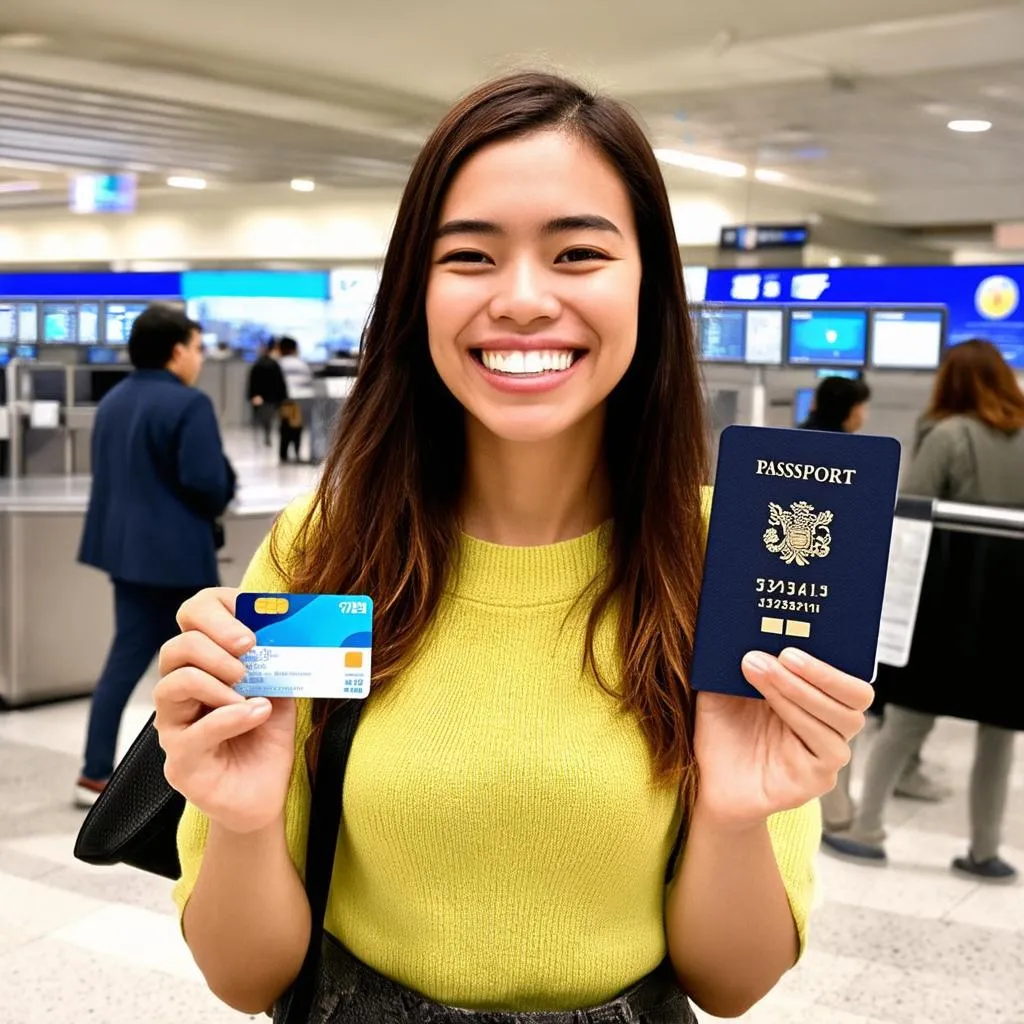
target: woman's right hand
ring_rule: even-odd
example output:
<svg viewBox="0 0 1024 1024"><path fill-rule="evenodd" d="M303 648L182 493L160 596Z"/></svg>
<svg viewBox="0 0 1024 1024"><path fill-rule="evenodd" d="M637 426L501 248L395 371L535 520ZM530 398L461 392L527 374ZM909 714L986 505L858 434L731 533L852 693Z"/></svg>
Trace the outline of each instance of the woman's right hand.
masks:
<svg viewBox="0 0 1024 1024"><path fill-rule="evenodd" d="M215 823L237 834L251 833L270 826L283 815L294 759L295 701L287 699L244 698L233 688L244 679L245 669L240 658L256 642L253 633L233 616L238 590L213 587L199 592L182 606L177 617L182 633L162 646L159 660L160 680L155 689L156 727L165 756L165 775L170 785Z"/></svg>

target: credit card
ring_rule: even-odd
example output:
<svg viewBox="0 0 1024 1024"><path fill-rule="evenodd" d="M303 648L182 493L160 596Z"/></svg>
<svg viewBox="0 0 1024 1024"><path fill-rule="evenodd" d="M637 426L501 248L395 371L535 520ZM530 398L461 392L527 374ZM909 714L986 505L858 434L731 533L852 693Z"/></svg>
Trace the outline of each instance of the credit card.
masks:
<svg viewBox="0 0 1024 1024"><path fill-rule="evenodd" d="M901 448L892 437L731 425L721 436L691 674L693 689L757 698L761 695L742 676L741 661L747 652L758 649L776 655L788 646L796 647L858 678L873 681L896 498Z"/></svg>
<svg viewBox="0 0 1024 1024"><path fill-rule="evenodd" d="M247 670L246 678L235 690L246 697L365 698L370 693L373 601L366 596L242 593L237 596L236 618L252 630L256 637L256 645L241 658Z"/></svg>

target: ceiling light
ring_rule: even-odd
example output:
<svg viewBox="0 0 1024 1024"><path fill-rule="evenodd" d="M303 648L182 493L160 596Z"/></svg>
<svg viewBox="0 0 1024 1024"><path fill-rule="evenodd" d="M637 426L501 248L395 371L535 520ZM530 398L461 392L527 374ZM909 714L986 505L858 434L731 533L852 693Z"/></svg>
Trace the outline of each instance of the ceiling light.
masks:
<svg viewBox="0 0 1024 1024"><path fill-rule="evenodd" d="M202 190L207 187L207 183L205 179L199 177L179 176L171 176L167 178L167 185L174 188L197 190Z"/></svg>
<svg viewBox="0 0 1024 1024"><path fill-rule="evenodd" d="M0 194L19 193L36 191L41 190L42 186L40 182L36 181L16 181L0 182Z"/></svg>
<svg viewBox="0 0 1024 1024"><path fill-rule="evenodd" d="M297 192L303 192L308 193L314 191L316 186L314 181L309 179L296 178L291 181L290 185L292 189Z"/></svg>
<svg viewBox="0 0 1024 1024"><path fill-rule="evenodd" d="M0 34L0 47L11 49L27 50L40 48L49 42L49 37L41 34L28 32L12 32Z"/></svg>
<svg viewBox="0 0 1024 1024"><path fill-rule="evenodd" d="M672 149L656 149L655 154L658 160L663 163L688 169L730 178L742 178L747 176L747 168L742 164L730 161Z"/></svg>
<svg viewBox="0 0 1024 1024"><path fill-rule="evenodd" d="M958 120L951 120L946 127L954 132L967 133L979 133L986 132L992 128L992 122L980 119L962 119Z"/></svg>
<svg viewBox="0 0 1024 1024"><path fill-rule="evenodd" d="M754 172L755 179L761 182L772 184L780 184L788 180L788 176L782 172L776 170L765 168L757 168Z"/></svg>
<svg viewBox="0 0 1024 1024"><path fill-rule="evenodd" d="M830 256L827 261L827 266L830 268L838 268L842 266L843 262L842 258L836 255Z"/></svg>

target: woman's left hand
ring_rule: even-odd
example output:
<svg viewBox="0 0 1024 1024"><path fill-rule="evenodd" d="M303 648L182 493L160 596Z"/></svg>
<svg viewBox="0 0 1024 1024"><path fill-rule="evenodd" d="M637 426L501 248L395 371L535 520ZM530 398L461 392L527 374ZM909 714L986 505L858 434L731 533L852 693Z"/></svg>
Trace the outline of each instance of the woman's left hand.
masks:
<svg viewBox="0 0 1024 1024"><path fill-rule="evenodd" d="M740 828L762 822L771 814L799 807L833 789L839 770L850 761L850 742L864 726L864 713L874 699L871 685L844 673L792 647L777 658L757 652L748 655L743 662L744 677L765 697L764 701L705 692L697 695L695 751L700 773L699 805L704 815L721 825Z"/></svg>

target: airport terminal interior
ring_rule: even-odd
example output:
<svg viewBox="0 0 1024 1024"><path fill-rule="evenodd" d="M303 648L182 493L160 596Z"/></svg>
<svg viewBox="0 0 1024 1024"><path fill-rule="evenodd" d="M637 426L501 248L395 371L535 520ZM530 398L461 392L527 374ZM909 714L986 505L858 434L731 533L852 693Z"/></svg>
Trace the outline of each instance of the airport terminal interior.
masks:
<svg viewBox="0 0 1024 1024"><path fill-rule="evenodd" d="M722 0L557 0L485 5L248 0L3 1L0 5L0 1024L224 1024L249 1018L214 997L183 940L168 879L125 865L87 865L73 853L86 810L76 798L92 695L114 636L114 595L107 575L78 561L92 481L97 409L133 375L128 340L147 307L178 310L200 325L204 364L195 386L209 398L237 483L216 561L222 584L234 588L283 507L317 486L335 427L360 371L361 349L404 184L421 148L450 105L482 81L527 67L568 75L627 104L645 128L667 186L703 379L712 453L731 424L797 429L814 420L825 380L858 386L865 421L821 428L898 438L906 481L941 367L959 345L980 338L997 351L1017 392L1024 387L1024 3L995 0ZM876 684L886 706L937 717L934 730L884 806L885 842L856 828L883 720L870 714L847 775L825 799L808 946L798 965L740 1019L760 1024L1024 1024L1024 885L1011 869L1024 872L1024 704L1019 643L1024 577L962 576L965 564L1024 565L1024 461L1001 463L997 499L899 492L879 636ZM999 733L1008 780L995 845L966 872L950 866L968 853L970 812L1002 785L977 771L975 738ZM302 420L297 451L283 447L289 423L253 402L254 372L280 338L294 339L305 378L280 397ZM120 757L153 714L154 662L136 687L120 724Z"/></svg>

